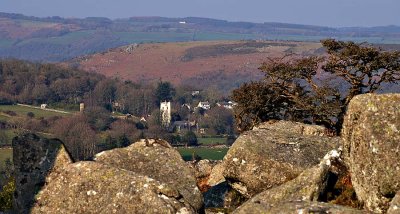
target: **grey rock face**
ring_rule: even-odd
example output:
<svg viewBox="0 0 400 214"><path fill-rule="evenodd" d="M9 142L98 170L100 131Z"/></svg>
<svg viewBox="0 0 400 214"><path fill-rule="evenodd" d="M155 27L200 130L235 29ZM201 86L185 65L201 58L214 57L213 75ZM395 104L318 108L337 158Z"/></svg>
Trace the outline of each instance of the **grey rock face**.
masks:
<svg viewBox="0 0 400 214"><path fill-rule="evenodd" d="M213 167L209 177L207 185L208 184L210 186L214 186L219 184L225 181L225 178L223 176L224 169L224 165L222 163L218 163Z"/></svg>
<svg viewBox="0 0 400 214"><path fill-rule="evenodd" d="M390 206L387 213L390 214L400 214L400 190L392 200L390 204Z"/></svg>
<svg viewBox="0 0 400 214"><path fill-rule="evenodd" d="M170 144L162 140L142 140L144 141L137 142L125 148L114 149L97 154L95 157L96 162L148 176L156 180L176 188L180 195L182 195L184 201L194 208L195 211L201 211L203 208L203 197L196 184L195 173L183 160L177 150L170 146Z"/></svg>
<svg viewBox="0 0 400 214"><path fill-rule="evenodd" d="M344 157L351 173L353 186L360 200L364 202L366 208L372 211L380 213L385 212L388 208L390 202L400 187L400 94L387 94L383 95L365 94L354 97L348 107L342 131Z"/></svg>
<svg viewBox="0 0 400 214"><path fill-rule="evenodd" d="M152 178L133 172L108 166L106 165L94 162L79 162L65 167L59 175L50 175L52 181L43 188L36 197L37 200L31 212L34 213L91 213L95 214L100 213L195 213L192 207L183 200L177 189L167 184L157 181Z"/></svg>
<svg viewBox="0 0 400 214"><path fill-rule="evenodd" d="M222 208L226 210L231 212L234 210L245 201L245 198L239 193L235 190L226 182L222 182L212 187L206 192L204 193L204 197L205 207L208 208Z"/></svg>
<svg viewBox="0 0 400 214"><path fill-rule="evenodd" d="M362 214L367 212L347 207L335 205L327 203L311 201L288 201L272 206L265 204L255 204L252 208L248 207L246 210L242 209L234 212L234 214L240 213L251 214L257 214L261 213L266 214L292 214L290 213L313 214L317 213L326 214Z"/></svg>
<svg viewBox="0 0 400 214"><path fill-rule="evenodd" d="M282 184L297 177L302 171L319 163L321 158L329 151L335 148L339 145L339 138L333 138L324 136L324 128L317 126L308 125L299 123L283 121L279 121L272 124L264 123L252 130L244 133L238 138L228 152L223 161L224 167L224 178L231 183L231 186L248 198L262 191Z"/></svg>
<svg viewBox="0 0 400 214"><path fill-rule="evenodd" d="M47 183L52 182L52 178L60 173L62 168L67 165L72 163L72 161L61 142L57 140L51 140L45 139L33 134L25 134L25 135L14 138L12 143L13 145L13 161L15 169L15 178L16 190L14 196L14 208L17 213L28 213L35 200L34 198L37 192ZM49 175L54 175L53 177Z"/></svg>
<svg viewBox="0 0 400 214"><path fill-rule="evenodd" d="M332 150L324 157L320 164L304 171L298 177L279 186L264 191L258 194L246 202L237 209L234 213L245 213L257 211L267 211L271 208L278 206L282 203L292 201L317 201L323 194L326 191L329 172L338 167L335 164L341 164L340 153L336 150Z"/></svg>

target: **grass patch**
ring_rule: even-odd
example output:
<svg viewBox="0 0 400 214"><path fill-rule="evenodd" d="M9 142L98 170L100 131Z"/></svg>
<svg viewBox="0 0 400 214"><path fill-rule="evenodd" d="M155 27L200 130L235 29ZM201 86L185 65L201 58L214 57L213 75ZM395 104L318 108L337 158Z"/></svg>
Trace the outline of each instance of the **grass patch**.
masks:
<svg viewBox="0 0 400 214"><path fill-rule="evenodd" d="M41 117L46 118L54 116L65 116L69 115L67 114L56 112L49 111L38 109L23 106L13 105L0 105L0 111L4 112L7 111L11 111L15 112L18 116L26 116L28 112L32 112L36 118L40 118ZM3 118L5 118L7 119L4 115Z"/></svg>
<svg viewBox="0 0 400 214"><path fill-rule="evenodd" d="M180 153L183 159L186 161L192 160L192 158L193 152L194 154L199 156L203 159L218 160L222 160L223 158L226 154L228 150L228 148L204 148L200 147L198 148L178 148L178 150Z"/></svg>
<svg viewBox="0 0 400 214"><path fill-rule="evenodd" d="M5 139L1 138L0 139L0 146L11 146L12 142L12 140L16 135L13 129L8 129L4 130L0 130L0 135L4 137L5 137Z"/></svg>
<svg viewBox="0 0 400 214"><path fill-rule="evenodd" d="M12 149L10 148L0 148L0 170L3 170L5 165L5 160L9 158L10 159L12 160Z"/></svg>
<svg viewBox="0 0 400 214"><path fill-rule="evenodd" d="M198 138L198 143L202 145L225 145L227 140L227 138L215 137L212 137L208 138Z"/></svg>

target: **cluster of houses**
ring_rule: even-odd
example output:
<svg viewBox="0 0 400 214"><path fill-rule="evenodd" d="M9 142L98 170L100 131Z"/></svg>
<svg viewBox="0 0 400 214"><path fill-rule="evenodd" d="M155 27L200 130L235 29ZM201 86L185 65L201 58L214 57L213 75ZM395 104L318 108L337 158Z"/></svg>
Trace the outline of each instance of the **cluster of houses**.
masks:
<svg viewBox="0 0 400 214"><path fill-rule="evenodd" d="M205 132L204 128L199 128L197 121L175 121L171 124L171 102L166 102L166 101L160 103L160 108L161 120L162 126L168 129L172 132L174 131L179 133L183 131L193 131L202 134L206 133ZM192 107L188 104L183 104L182 107L185 107L191 110L202 109L206 111L211 109L211 104L207 101L203 101L205 102L200 101L197 106L196 106L192 109ZM218 102L217 101L216 106L232 110L232 109L238 104L232 101L230 101L224 102L226 101L223 102Z"/></svg>

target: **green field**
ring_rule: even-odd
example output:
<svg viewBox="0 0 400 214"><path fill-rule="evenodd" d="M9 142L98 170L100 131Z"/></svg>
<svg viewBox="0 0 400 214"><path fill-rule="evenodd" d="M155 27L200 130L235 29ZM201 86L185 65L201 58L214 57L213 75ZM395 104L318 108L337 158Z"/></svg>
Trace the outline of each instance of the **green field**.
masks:
<svg viewBox="0 0 400 214"><path fill-rule="evenodd" d="M4 112L7 111L12 111L16 113L18 117L19 116L26 116L28 112L33 112L36 118L40 118L41 117L46 118L54 116L65 116L69 114L55 112L42 110L41 109L31 108L23 106L13 105L0 105L0 111ZM1 119L7 119L7 117L2 116Z"/></svg>
<svg viewBox="0 0 400 214"><path fill-rule="evenodd" d="M192 157L193 153L194 153L199 156L203 159L218 160L222 160L223 158L226 154L228 150L228 148L206 148L201 147L197 148L179 148L177 149L180 153L182 155L183 159L187 161L192 160Z"/></svg>
<svg viewBox="0 0 400 214"><path fill-rule="evenodd" d="M10 148L0 148L0 171L4 169L5 161L5 160L9 158L10 159L12 160L12 149Z"/></svg>
<svg viewBox="0 0 400 214"><path fill-rule="evenodd" d="M11 145L12 141L12 139L16 136L16 132L15 134L14 130L10 129L5 129L7 130L0 130L0 136L3 136L1 137L0 138L0 147L6 145ZM5 137L5 139L2 138Z"/></svg>
<svg viewBox="0 0 400 214"><path fill-rule="evenodd" d="M199 139L198 137L198 143L202 145L225 145L227 140L227 138L214 137L204 138L200 137Z"/></svg>

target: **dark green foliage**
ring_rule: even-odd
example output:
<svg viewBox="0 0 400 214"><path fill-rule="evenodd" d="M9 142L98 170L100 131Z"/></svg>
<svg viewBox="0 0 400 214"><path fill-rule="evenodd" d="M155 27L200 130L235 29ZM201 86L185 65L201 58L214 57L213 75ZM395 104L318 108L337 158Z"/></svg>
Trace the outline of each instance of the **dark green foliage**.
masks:
<svg viewBox="0 0 400 214"><path fill-rule="evenodd" d="M329 39L321 42L329 54L327 58L311 57L296 59L289 61L278 60L265 63L259 68L265 75L264 80L243 85L238 89L234 91L232 97L238 104L235 115L238 126L241 131L250 129L255 125L260 122L276 119L283 119L303 122L323 125L337 133L340 132L347 105L354 96L364 93L373 93L381 89L382 83L397 83L400 78L400 52L382 51L374 47L356 44L352 42L340 42ZM323 71L317 72L320 67ZM334 84L336 80L339 84Z"/></svg>
<svg viewBox="0 0 400 214"><path fill-rule="evenodd" d="M33 118L35 116L33 112L28 112L27 115L29 118Z"/></svg>
<svg viewBox="0 0 400 214"><path fill-rule="evenodd" d="M183 138L183 141L188 144L186 145L193 146L197 146L198 144L198 142L197 137L195 133L191 131L187 131L189 132L186 132Z"/></svg>
<svg viewBox="0 0 400 214"><path fill-rule="evenodd" d="M158 84L155 92L156 96L156 100L157 104L164 101L172 101L172 100L175 95L175 88L168 82L163 82L161 80Z"/></svg>

